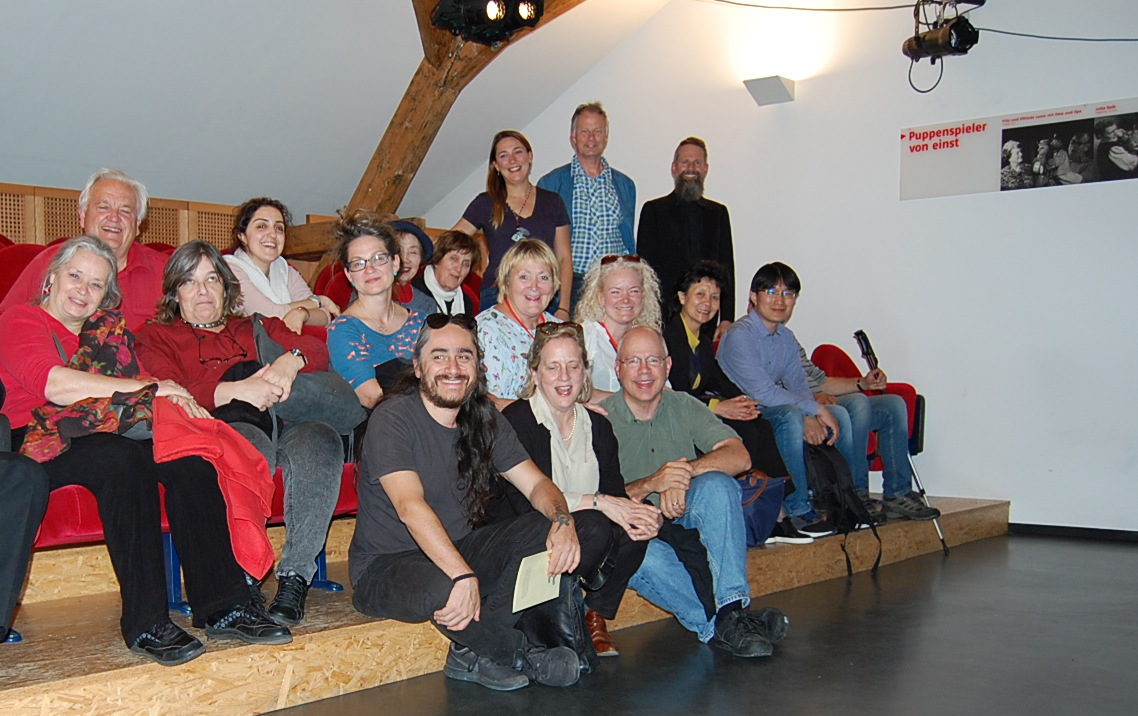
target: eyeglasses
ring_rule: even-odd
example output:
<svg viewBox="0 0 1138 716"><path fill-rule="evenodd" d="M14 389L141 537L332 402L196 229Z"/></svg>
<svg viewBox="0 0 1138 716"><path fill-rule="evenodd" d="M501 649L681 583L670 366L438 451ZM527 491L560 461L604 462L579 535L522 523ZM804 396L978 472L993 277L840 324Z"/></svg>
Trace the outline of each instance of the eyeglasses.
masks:
<svg viewBox="0 0 1138 716"><path fill-rule="evenodd" d="M248 358L248 352L237 340L226 323L224 329L224 333L228 336L234 347L238 352L223 358L216 357L206 358L202 356L202 341L208 336L202 335L197 335L198 343L199 362L205 367L211 369L219 368Z"/></svg>
<svg viewBox="0 0 1138 716"><path fill-rule="evenodd" d="M798 295L798 291L791 290L787 289L780 291L774 288L769 288L758 292L761 294L766 294L768 297L773 298L781 296L784 299L790 301L796 300Z"/></svg>
<svg viewBox="0 0 1138 716"><path fill-rule="evenodd" d="M564 322L548 321L539 324L536 328L536 332L546 335L555 335L561 332L562 329L568 329L579 335L583 335L583 328L579 323L568 321Z"/></svg>
<svg viewBox="0 0 1138 716"><path fill-rule="evenodd" d="M642 365L646 365L652 369L660 368L665 365L666 357L656 356L650 356L643 358L638 356L634 356L629 358L618 361L627 367L634 369L639 369Z"/></svg>
<svg viewBox="0 0 1138 716"><path fill-rule="evenodd" d="M641 257L636 254L628 254L626 255L608 255L601 258L599 263L602 265L608 265L614 263L619 260L623 260L630 263L641 263Z"/></svg>
<svg viewBox="0 0 1138 716"><path fill-rule="evenodd" d="M466 314L460 314L450 315L442 313L434 313L427 316L425 323L431 330L437 330L453 323L469 331L473 332L477 330L477 323L475 319Z"/></svg>
<svg viewBox="0 0 1138 716"><path fill-rule="evenodd" d="M367 259L361 258L354 259L348 262L347 267L349 272L355 273L364 270L367 265L377 268L384 266L391 262L392 258L392 254L384 252L379 252Z"/></svg>

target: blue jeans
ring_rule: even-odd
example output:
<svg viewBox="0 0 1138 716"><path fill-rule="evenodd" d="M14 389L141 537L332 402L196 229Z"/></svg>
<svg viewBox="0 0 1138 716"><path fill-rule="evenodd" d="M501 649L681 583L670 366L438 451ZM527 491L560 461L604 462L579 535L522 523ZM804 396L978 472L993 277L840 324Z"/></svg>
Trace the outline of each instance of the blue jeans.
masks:
<svg viewBox="0 0 1138 716"><path fill-rule="evenodd" d="M720 472L708 472L693 479L686 496L687 510L675 523L684 527L697 530L706 549L713 580L717 610L732 602L742 601L745 608L749 602L749 584L746 577L746 555L745 530L741 505L741 489L735 478ZM708 642L714 635L714 620L709 620L692 584L690 576L672 548L658 539L653 539L649 544L644 560L629 584L641 596L662 609L673 614L685 628L696 633L702 642Z"/></svg>
<svg viewBox="0 0 1138 716"><path fill-rule="evenodd" d="M808 482L804 454L803 421L806 417L798 407L789 405L762 407L762 414L772 425L779 451L795 486L795 491L784 499L783 508L788 516L795 517L808 513L812 508L808 500ZM839 436L835 446L850 463L854 454L852 429L849 415L841 405L826 406L839 425ZM865 463L865 446L863 442L861 463Z"/></svg>
<svg viewBox="0 0 1138 716"><path fill-rule="evenodd" d="M892 498L907 494L911 489L911 469L908 460L908 416L904 399L896 395L876 395L868 396L862 393L853 393L837 397L838 404L844 408L848 414L852 430L852 454L847 457L855 486L859 490L868 490L868 462L866 455L870 431L877 431L878 444L877 449L883 464L883 493L885 498Z"/></svg>

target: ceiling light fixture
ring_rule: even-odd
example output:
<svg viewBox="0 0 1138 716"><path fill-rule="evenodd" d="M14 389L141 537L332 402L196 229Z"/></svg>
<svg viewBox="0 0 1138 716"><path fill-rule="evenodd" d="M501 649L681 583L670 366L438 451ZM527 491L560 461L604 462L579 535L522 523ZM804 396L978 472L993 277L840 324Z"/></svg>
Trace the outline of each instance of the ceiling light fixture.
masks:
<svg viewBox="0 0 1138 716"><path fill-rule="evenodd" d="M523 28L536 26L544 11L544 0L441 0L432 13L432 22L435 26L460 36L469 41L487 45L496 49L509 40L516 31Z"/></svg>

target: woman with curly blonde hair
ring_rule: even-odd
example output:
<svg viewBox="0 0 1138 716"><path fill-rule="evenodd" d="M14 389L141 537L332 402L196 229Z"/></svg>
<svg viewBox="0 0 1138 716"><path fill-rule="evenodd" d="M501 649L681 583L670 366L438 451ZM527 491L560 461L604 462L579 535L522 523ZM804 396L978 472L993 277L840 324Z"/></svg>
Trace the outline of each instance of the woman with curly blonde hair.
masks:
<svg viewBox="0 0 1138 716"><path fill-rule="evenodd" d="M592 356L590 372L595 390L601 393L597 400L621 389L614 370L618 346L629 329L636 327L649 327L660 332L662 325L659 281L654 270L636 254L624 256L606 255L586 273L580 300L576 307L576 321L583 326L588 354Z"/></svg>

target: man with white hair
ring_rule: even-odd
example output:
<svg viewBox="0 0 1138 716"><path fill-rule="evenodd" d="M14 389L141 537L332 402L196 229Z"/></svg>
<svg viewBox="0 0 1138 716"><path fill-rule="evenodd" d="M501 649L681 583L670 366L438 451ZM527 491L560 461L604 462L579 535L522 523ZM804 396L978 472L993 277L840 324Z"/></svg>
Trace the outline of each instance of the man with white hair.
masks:
<svg viewBox="0 0 1138 716"><path fill-rule="evenodd" d="M154 316L157 302L162 296L162 276L168 256L135 242L147 210L148 194L144 185L120 170L103 168L91 175L79 197L78 218L82 233L101 239L112 249L116 258L118 280L123 296L119 309L125 316L127 327L133 331ZM0 303L0 314L15 305L32 303L39 300L43 293L46 269L57 251L55 246L38 254L23 271Z"/></svg>

